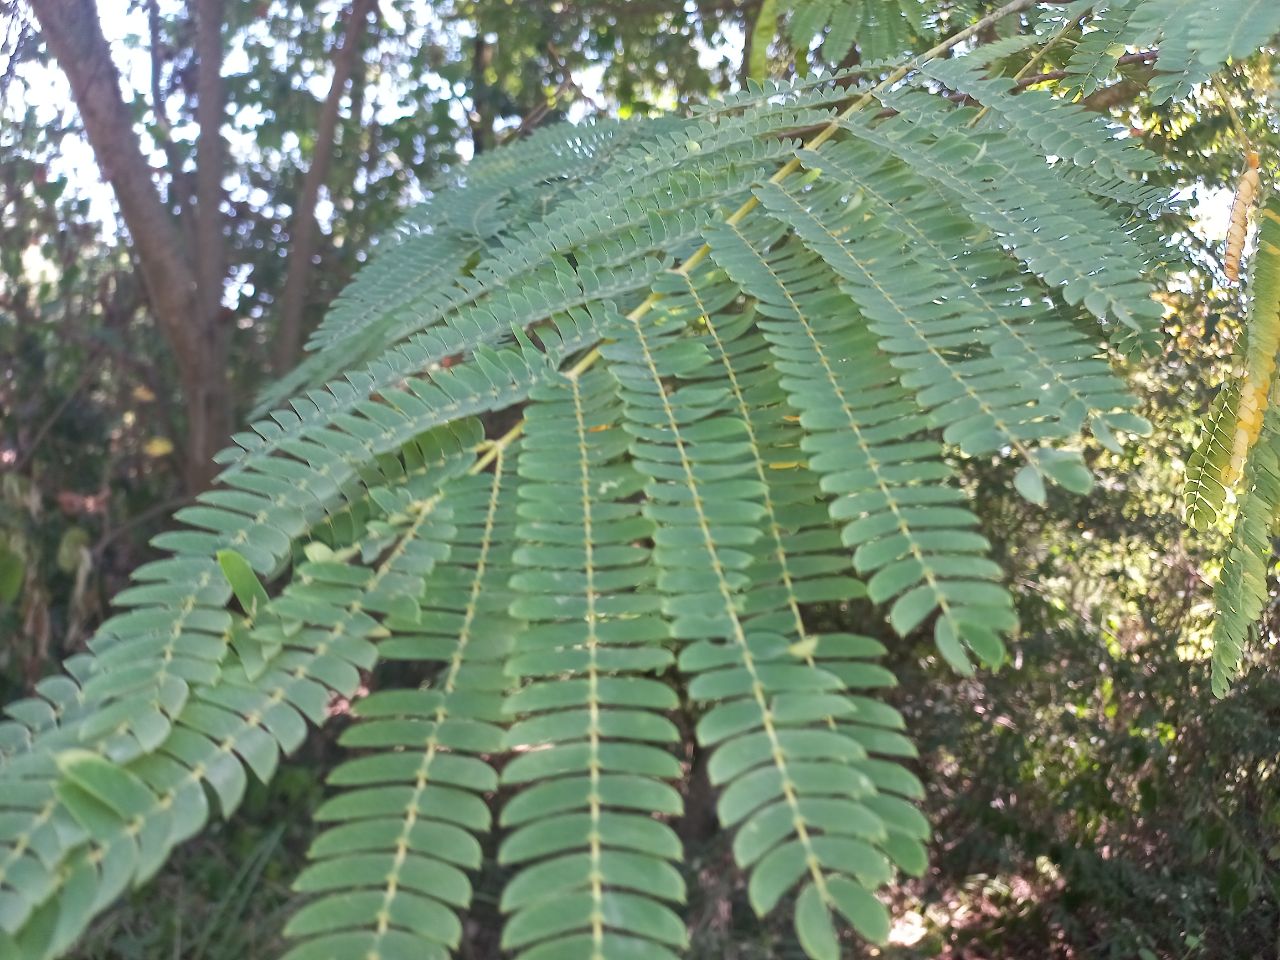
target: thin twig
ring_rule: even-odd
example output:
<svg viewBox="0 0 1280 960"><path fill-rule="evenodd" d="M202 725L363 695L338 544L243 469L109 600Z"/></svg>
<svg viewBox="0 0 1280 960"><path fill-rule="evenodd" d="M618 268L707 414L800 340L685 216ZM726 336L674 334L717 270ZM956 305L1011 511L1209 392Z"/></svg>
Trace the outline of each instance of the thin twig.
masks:
<svg viewBox="0 0 1280 960"><path fill-rule="evenodd" d="M180 496L163 501L153 505L138 513L131 516L121 524L113 528L96 542L90 551L96 562L100 558L107 547L121 535L155 517L193 502L193 498L189 496Z"/></svg>
<svg viewBox="0 0 1280 960"><path fill-rule="evenodd" d="M1063 23L1060 29L1056 32L1043 44L1036 51L1014 76L1015 83L1026 78L1032 68L1041 61L1051 48L1065 36L1067 32L1073 29L1083 21L1083 15ZM969 124L970 128L974 126L984 118L991 108L984 105L972 119Z"/></svg>
<svg viewBox="0 0 1280 960"><path fill-rule="evenodd" d="M586 93L574 77L563 56L552 43L547 43L546 49L560 72L560 81L549 97L535 107L524 117L512 136L513 140L525 136L542 123L563 98L565 94L573 93L573 99L585 102L598 113L602 112L602 108L591 96Z"/></svg>
<svg viewBox="0 0 1280 960"><path fill-rule="evenodd" d="M168 115L162 88L161 38L160 15L158 7L158 0L148 0L147 6L150 41L151 66L150 77L152 100L152 106L156 124L162 135L166 145L171 147L171 124ZM178 165L174 162L174 168L178 170Z"/></svg>
<svg viewBox="0 0 1280 960"><path fill-rule="evenodd" d="M1221 101L1228 113L1231 124L1246 154L1253 152L1249 136L1240 117L1231 101L1231 95L1219 77L1215 75L1211 77L1211 81Z"/></svg>
<svg viewBox="0 0 1280 960"><path fill-rule="evenodd" d="M1015 85L1019 88L1023 88L1051 80L1065 79L1068 75L1067 71L1060 69L1026 77L1019 79ZM1153 62L1158 59L1160 51L1156 49L1151 49L1121 56L1116 61L1117 65Z"/></svg>
<svg viewBox="0 0 1280 960"><path fill-rule="evenodd" d="M41 425L13 468L13 472L20 472L29 464L35 453L52 427L79 393L85 388L97 373L97 364L101 357L101 353L95 353L88 358L82 371L76 382Z"/></svg>

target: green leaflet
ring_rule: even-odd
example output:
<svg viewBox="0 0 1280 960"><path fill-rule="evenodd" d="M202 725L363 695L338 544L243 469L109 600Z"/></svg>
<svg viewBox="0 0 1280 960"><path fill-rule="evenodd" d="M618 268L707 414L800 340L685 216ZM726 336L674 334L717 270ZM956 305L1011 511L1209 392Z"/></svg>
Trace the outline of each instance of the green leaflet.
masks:
<svg viewBox="0 0 1280 960"><path fill-rule="evenodd" d="M1245 468L1238 510L1218 581L1214 588L1213 661L1212 682L1215 695L1223 696L1238 672L1246 640L1268 599L1268 575L1273 563L1272 543L1280 508L1280 414L1277 409L1273 386L1273 398L1264 418L1262 431Z"/></svg>
<svg viewBox="0 0 1280 960"><path fill-rule="evenodd" d="M391 635L379 644L379 654L388 659L442 664L433 682L419 689L383 689L353 705L361 720L341 737L343 746L373 750L334 769L330 782L346 787L317 810L316 819L329 825L312 846L313 863L296 880L295 887L316 897L291 919L285 933L307 939L286 954L292 960L335 955L354 950L377 954L409 949L427 957L458 945L462 927L456 913L470 905L472 889L465 872L480 866L478 835L489 831L490 813L482 794L496 788L497 778L485 757L502 749L501 709L504 687L501 672L514 627L505 614L515 518L514 473L499 456L492 473L453 480L444 490L457 530L448 559L436 566L424 589L400 593L415 603L383 621Z"/></svg>
<svg viewBox="0 0 1280 960"><path fill-rule="evenodd" d="M16 815L6 816L0 836L0 877L8 884L3 931L13 934L19 958L53 956L65 950L91 918L130 883L148 880L176 844L200 830L210 814L203 787L212 789L225 816L237 808L247 784L246 767L264 781L273 775L281 753L294 751L306 736L306 720L318 725L325 720L330 691L349 697L359 684L358 670L372 665L375 651L369 641L381 628L365 610L387 610L389 589L423 580L454 534L438 491L440 484L465 466L464 437L447 430L421 440L412 459L433 467L404 488L388 490L388 500L401 507L393 519L371 520L347 553L350 559L317 572L324 583L360 562L363 544L381 544L372 555L383 559L360 575L357 592L315 592L302 583L291 584L271 606L293 622L286 632L280 619L272 618L254 629L262 641L280 646L260 676L252 680L237 665L224 668L220 684L196 688L155 750L138 753L135 746L113 759L111 738L104 742L102 756L91 754L98 769L108 762L118 778L132 785L134 795L151 797L143 813L102 803L74 772L88 768L84 750L73 752L74 766L64 765L62 783L44 753L16 758L5 772L4 802Z"/></svg>
<svg viewBox="0 0 1280 960"><path fill-rule="evenodd" d="M646 550L634 542L647 534L632 499L644 480L624 459L627 442L612 381L599 370L540 388L530 409L518 467L523 483L511 612L526 621L506 669L519 683L505 707L514 720L506 736L507 746L521 752L504 768L504 783L525 787L502 811L507 831L498 859L518 869L503 895L504 945L522 957L574 955L575 943L591 943L597 951L614 938L684 947L684 926L670 906L684 901L684 881L668 862L681 856L675 833L652 815L679 813L681 800L669 783L681 771L669 748L679 733L660 711L677 705L669 687L653 677L671 664ZM542 507L549 501L565 508L548 517Z"/></svg>
<svg viewBox="0 0 1280 960"><path fill-rule="evenodd" d="M234 550L224 550L217 553L218 563L243 611L251 618L264 609L269 601L268 595L248 562Z"/></svg>
<svg viewBox="0 0 1280 960"><path fill-rule="evenodd" d="M832 517L847 522L842 535L860 572L873 575L867 586L871 600L891 604L888 617L899 634L912 631L936 611L941 613L934 629L940 652L961 672L973 670L961 644L971 645L989 664L998 665L1004 657L997 631L1013 627L1011 601L1001 587L978 581L998 578L999 569L969 554L986 551L986 541L971 530L977 523L950 477L936 444L918 439L926 424L875 349L871 327L861 325L850 301L833 289L820 261L794 243L766 256L735 229L727 227L712 237L714 255L768 305L771 318L761 324L771 344L791 403L799 410L811 469L823 476L823 490L842 495L831 504ZM790 208L766 190L766 206L783 214Z"/></svg>
<svg viewBox="0 0 1280 960"><path fill-rule="evenodd" d="M1111 0L1107 3L1095 5L1093 18L1089 21L1088 28L1074 48L1065 66L1066 78L1064 88L1068 97L1086 97L1095 92L1115 70L1119 58L1124 52L1124 39L1130 16L1138 0Z"/></svg>
<svg viewBox="0 0 1280 960"><path fill-rule="evenodd" d="M768 48L777 32L778 10L777 0L764 0L756 16L752 28L751 47L747 54L746 75L758 80L763 79L768 74Z"/></svg>

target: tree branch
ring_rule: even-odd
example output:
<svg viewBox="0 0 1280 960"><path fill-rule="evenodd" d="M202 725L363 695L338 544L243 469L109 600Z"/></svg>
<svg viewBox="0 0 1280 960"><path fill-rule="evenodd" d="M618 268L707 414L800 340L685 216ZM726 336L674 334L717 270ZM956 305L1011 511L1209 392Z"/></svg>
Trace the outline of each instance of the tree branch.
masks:
<svg viewBox="0 0 1280 960"><path fill-rule="evenodd" d="M167 111L165 91L163 87L163 73L165 53L159 10L159 0L147 0L147 6L150 46L150 90L153 112L158 135L157 139L166 157L170 181L168 201L171 207L177 203L183 212L188 209L190 198L190 187L172 138L172 124Z"/></svg>
<svg viewBox="0 0 1280 960"><path fill-rule="evenodd" d="M280 318L274 353L274 369L281 374L291 368L296 361L301 347L306 299L318 238L318 226L315 209L320 189L327 177L335 144L340 103L359 57L360 40L366 28L376 0L353 0L345 15L345 28L333 53L334 69L330 87L320 112L311 162L303 178L290 231L291 249L281 301Z"/></svg>
<svg viewBox="0 0 1280 960"><path fill-rule="evenodd" d="M1159 55L1159 49L1152 49L1122 56L1116 59L1117 65L1124 65L1138 63L1150 63L1156 61ZM1065 70L1057 70L1021 78L1017 83L1017 87L1025 87L1050 80L1063 79L1069 76Z"/></svg>
<svg viewBox="0 0 1280 960"><path fill-rule="evenodd" d="M192 486L206 486L214 474L209 459L225 441L230 429L231 400L227 382L230 329L222 308L227 256L222 210L225 152L221 129L225 111L225 87L222 76L224 0L195 0L196 121L199 130L196 147L195 196L195 269L198 293L198 310L194 317L199 345L200 375L187 386L189 406L199 414L190 418L188 428L192 457L187 464Z"/></svg>
<svg viewBox="0 0 1280 960"><path fill-rule="evenodd" d="M223 0L197 0L195 12L195 48L197 71L196 90L197 94L196 117L198 126L196 184L196 270L201 302L201 321L206 330L216 322L221 300L224 277L225 252L223 243L221 209L224 154L221 130L225 100L224 84L221 76L222 46Z"/></svg>
<svg viewBox="0 0 1280 960"><path fill-rule="evenodd" d="M488 41L484 32L478 29L472 44L471 75L471 93L472 107L469 117L473 155L477 155L496 146L496 135L495 130L497 90L485 79L495 54L494 46Z"/></svg>
<svg viewBox="0 0 1280 960"><path fill-rule="evenodd" d="M94 0L44 0L32 5L49 48L67 76L85 131L104 179L112 186L124 220L138 254L142 275L156 316L184 372L199 356L194 327L182 319L189 318L195 303L196 280L184 256L182 238L161 201L151 177L151 170L132 131L133 119L120 94L120 77L100 28Z"/></svg>
<svg viewBox="0 0 1280 960"><path fill-rule="evenodd" d="M84 363L79 377L69 390L65 392L61 400L41 424L32 437L25 445L17 461L11 469L16 473L21 473L30 463L47 434L78 394L98 375L99 353L93 353Z"/></svg>
<svg viewBox="0 0 1280 960"><path fill-rule="evenodd" d="M121 94L120 76L103 33L94 0L44 0L31 4L49 48L70 83L72 95L102 176L113 188L144 281L149 309L175 356L186 409L186 483L193 492L208 485L216 469L210 460L230 433L230 404L226 378L226 330L219 327L223 256L219 208L222 152L219 127L222 109L221 60L221 0L200 0L203 24L197 44L204 65L198 110L201 132L198 148L203 199L198 215L196 251L188 249L179 228L162 201L134 129L134 119ZM197 266L192 267L192 252L199 253Z"/></svg>
<svg viewBox="0 0 1280 960"><path fill-rule="evenodd" d="M148 0L147 5L151 63L150 80L150 87L156 124L163 137L163 145L172 162L171 147L171 125L167 112L161 83L163 70L161 27L158 0Z"/></svg>

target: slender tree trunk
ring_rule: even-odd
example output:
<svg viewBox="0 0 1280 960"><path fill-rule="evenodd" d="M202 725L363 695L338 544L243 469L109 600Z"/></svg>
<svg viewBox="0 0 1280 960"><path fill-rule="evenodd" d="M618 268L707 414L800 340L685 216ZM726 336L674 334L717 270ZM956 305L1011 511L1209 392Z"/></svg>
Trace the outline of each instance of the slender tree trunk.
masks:
<svg viewBox="0 0 1280 960"><path fill-rule="evenodd" d="M188 483L194 488L206 487L217 470L210 459L227 442L231 427L231 399L228 381L230 325L222 306L227 257L222 208L225 153L221 129L225 111L225 88L221 74L223 51L222 29L224 20L223 0L196 0L195 15L197 158L195 177L195 270L199 303L197 321L199 331L201 372L187 403L201 412L189 421Z"/></svg>
<svg viewBox="0 0 1280 960"><path fill-rule="evenodd" d="M69 81L84 128L104 179L112 186L137 257L152 314L175 356L187 414L186 484L193 491L207 486L215 470L210 457L226 443L230 427L230 402L226 382L226 330L218 325L223 267L219 213L221 145L215 143L222 110L220 0L201 0L204 16L198 18L200 55L212 58L202 62L199 157L201 168L209 156L211 167L202 179L201 212L196 234L199 251L188 250L183 235L162 202L134 131L132 114L121 96L119 74L101 29L94 0L40 0L32 5L47 44ZM192 266L193 251L201 258L199 273Z"/></svg>
<svg viewBox="0 0 1280 960"><path fill-rule="evenodd" d="M494 55L493 46L485 38L484 33L478 33L474 41L471 69L471 88L472 110L469 117L472 137L473 155L477 155L496 146L496 133L494 128L496 120L495 92L487 77Z"/></svg>
<svg viewBox="0 0 1280 960"><path fill-rule="evenodd" d="M774 40L777 31L778 15L776 0L757 0L752 7L744 8L744 49L739 81L745 84L749 80L762 81L768 77L768 49Z"/></svg>
<svg viewBox="0 0 1280 960"><path fill-rule="evenodd" d="M322 106L317 127L313 156L303 179L290 231L290 249L284 289L282 294L279 325L274 352L274 365L277 373L284 373L297 362L302 342L308 289L313 272L319 229L315 213L320 188L326 182L335 146L340 103L353 74L374 0L354 0L345 15L346 26L333 54L334 70L330 88Z"/></svg>

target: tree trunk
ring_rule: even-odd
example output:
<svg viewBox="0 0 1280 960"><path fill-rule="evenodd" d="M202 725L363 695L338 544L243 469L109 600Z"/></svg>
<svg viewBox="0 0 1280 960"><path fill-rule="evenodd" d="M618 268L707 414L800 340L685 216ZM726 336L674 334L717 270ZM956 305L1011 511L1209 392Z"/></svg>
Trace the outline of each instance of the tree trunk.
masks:
<svg viewBox="0 0 1280 960"><path fill-rule="evenodd" d="M360 42L374 4L372 0L355 0L345 13L346 27L333 53L334 70L330 88L321 109L310 166L304 175L290 231L289 261L281 301L280 317L274 352L274 367L277 374L286 373L297 361L302 342L308 286L313 272L313 262L318 244L318 225L315 214L319 191L327 178L335 144L340 103L359 57Z"/></svg>
<svg viewBox="0 0 1280 960"><path fill-rule="evenodd" d="M208 486L217 470L210 458L227 443L231 427L231 397L228 383L230 319L224 312L222 302L227 260L222 209L225 153L221 129L225 111L225 90L221 71L223 52L222 30L224 18L223 0L196 0L195 17L197 156L195 176L195 270L198 299L199 372L188 390L188 486L195 490Z"/></svg>
<svg viewBox="0 0 1280 960"><path fill-rule="evenodd" d="M469 118L472 137L473 155L477 155L496 146L496 100L497 92L486 77L492 65L495 50L482 33L478 33L474 41L471 69L471 88L472 110Z"/></svg>
<svg viewBox="0 0 1280 960"><path fill-rule="evenodd" d="M136 254L150 309L176 360L187 414L186 483L192 493L207 486L216 471L210 457L226 443L230 427L230 398L226 383L226 328L220 321L222 258L211 261L197 275L182 235L161 200L133 128L133 118L120 93L120 77L101 29L94 0L42 0L32 5L49 48L68 79L87 136L104 179L112 186ZM199 246L220 235L217 199L203 210L197 236ZM220 78L211 84L209 102L202 104L202 121L216 108L221 116ZM209 130L202 122L200 157L220 156L221 147L205 143ZM212 72L217 73L220 60L220 29L201 40L201 52L219 43L218 59ZM213 169L220 181L220 167Z"/></svg>

